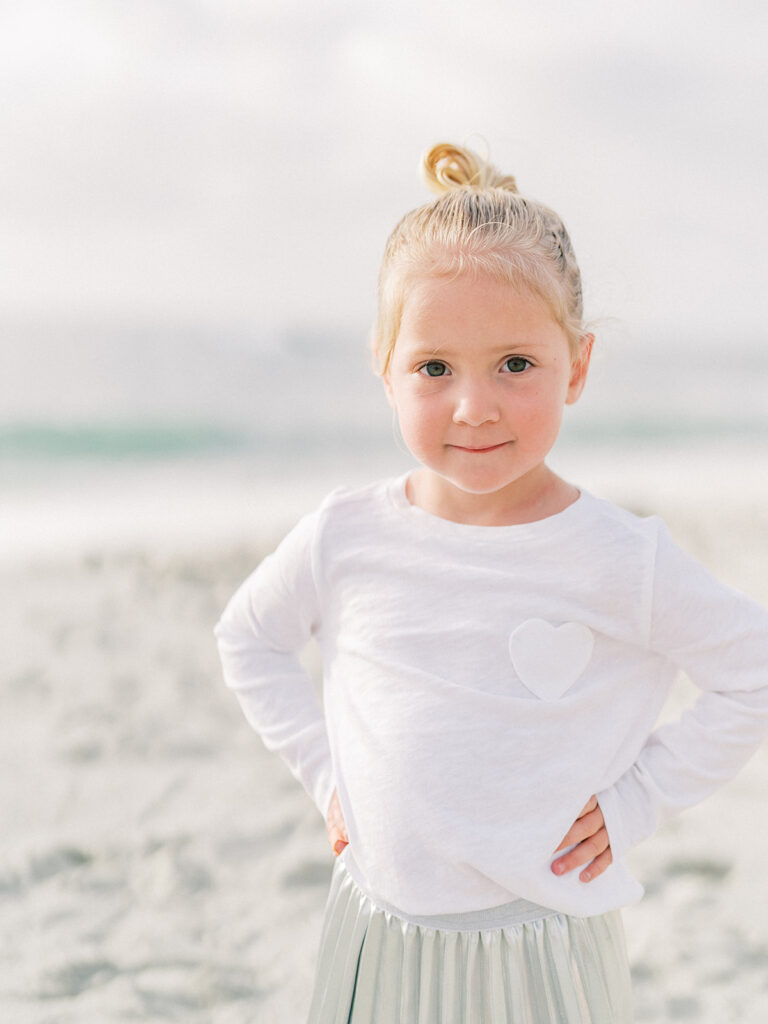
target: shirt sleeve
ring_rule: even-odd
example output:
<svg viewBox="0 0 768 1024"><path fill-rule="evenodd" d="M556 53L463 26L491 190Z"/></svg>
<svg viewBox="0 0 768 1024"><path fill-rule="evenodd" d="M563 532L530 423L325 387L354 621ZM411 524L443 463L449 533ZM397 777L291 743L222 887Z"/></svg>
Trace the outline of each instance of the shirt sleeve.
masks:
<svg viewBox="0 0 768 1024"><path fill-rule="evenodd" d="M676 546L665 526L660 523L654 577L649 646L681 668L701 691L696 703L677 720L654 729L633 765L613 785L597 794L614 855L618 858L678 812L702 800L735 775L760 746L768 731L768 612L745 595L717 580L699 563Z"/></svg>
<svg viewBox="0 0 768 1024"><path fill-rule="evenodd" d="M312 798L325 818L335 784L325 720L312 680L300 664L299 654L319 626L320 616L313 572L313 551L318 512L303 518L273 553L266 558L233 595L215 628L225 683L234 692L250 725L258 732L266 748L279 754Z"/></svg>

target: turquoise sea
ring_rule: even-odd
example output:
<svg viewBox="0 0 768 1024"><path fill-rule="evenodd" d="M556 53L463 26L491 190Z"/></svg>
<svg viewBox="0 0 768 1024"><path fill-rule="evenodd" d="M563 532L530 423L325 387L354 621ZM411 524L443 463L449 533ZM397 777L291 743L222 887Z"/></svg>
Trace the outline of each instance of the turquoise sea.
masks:
<svg viewBox="0 0 768 1024"><path fill-rule="evenodd" d="M387 401L369 363L364 334L289 332L268 342L249 335L222 338L193 332L122 331L89 329L65 331L56 346L46 331L9 347L0 391L0 553L119 543L150 536L157 545L192 536L220 542L228 536L274 533L335 484L360 482L409 468L411 460L398 441ZM659 488L679 488L681 501L693 480L699 492L761 492L768 467L768 354L758 347L639 346L614 338L598 348L584 397L567 412L552 463L569 478L612 489L648 506Z"/></svg>

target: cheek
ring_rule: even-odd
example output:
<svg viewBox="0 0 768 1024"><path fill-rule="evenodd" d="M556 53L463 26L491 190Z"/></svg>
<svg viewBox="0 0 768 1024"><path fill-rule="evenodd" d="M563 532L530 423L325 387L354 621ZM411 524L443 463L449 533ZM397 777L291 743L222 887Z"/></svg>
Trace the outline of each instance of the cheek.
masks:
<svg viewBox="0 0 768 1024"><path fill-rule="evenodd" d="M530 436L550 440L557 436L562 419L565 402L563 396L558 392L544 390L530 393L525 400L517 403L515 419L521 430L526 430Z"/></svg>
<svg viewBox="0 0 768 1024"><path fill-rule="evenodd" d="M439 403L431 400L427 401L401 402L398 406L398 420L401 434L411 450L424 450L441 442L443 431L442 427L444 420L439 408Z"/></svg>

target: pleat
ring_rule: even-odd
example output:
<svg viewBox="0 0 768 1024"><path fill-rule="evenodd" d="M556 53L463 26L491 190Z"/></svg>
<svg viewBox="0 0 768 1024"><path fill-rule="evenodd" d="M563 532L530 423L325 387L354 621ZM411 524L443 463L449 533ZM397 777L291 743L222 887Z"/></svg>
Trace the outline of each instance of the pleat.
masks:
<svg viewBox="0 0 768 1024"><path fill-rule="evenodd" d="M346 874L334 871L322 933L316 972L316 979L309 1019L318 1024L348 1024L349 1012L357 985L360 954L371 914L371 903Z"/></svg>
<svg viewBox="0 0 768 1024"><path fill-rule="evenodd" d="M443 950L436 929L421 929L420 973L419 984L419 1017L439 1022L442 1016L441 1003L441 995L439 983L440 968L443 958Z"/></svg>
<svg viewBox="0 0 768 1024"><path fill-rule="evenodd" d="M374 1011L386 1014L385 1019L393 1019L399 1003L403 956L402 936L400 930L390 928L385 915L379 912L371 915L360 956L357 986L349 1017L350 1024L375 1020Z"/></svg>
<svg viewBox="0 0 768 1024"><path fill-rule="evenodd" d="M462 995L464 988L462 979L463 963L463 932L443 932L441 947L442 961L437 968L441 975L438 979L438 983L440 995L441 1015L438 1019L440 1024L451 1024L451 1016L456 1006L461 1004Z"/></svg>
<svg viewBox="0 0 768 1024"><path fill-rule="evenodd" d="M502 928L480 932L484 958L487 966L483 973L484 981L484 1012L486 1019L493 1021L499 1020L503 1021L507 1019L506 993L503 967L504 957L501 947L504 938Z"/></svg>
<svg viewBox="0 0 768 1024"><path fill-rule="evenodd" d="M620 912L588 918L575 918L542 910L546 916L502 927L479 930L446 930L418 925L375 906L337 861L333 874L322 934L309 1024L556 1024L632 1024L630 980Z"/></svg>
<svg viewBox="0 0 768 1024"><path fill-rule="evenodd" d="M612 1019L631 1019L631 991L617 967L627 964L625 939L620 913L615 911L594 918L580 919L570 919L570 929L574 933L570 945L574 966L573 974L581 978L585 1002L589 1005L604 1005L610 1008Z"/></svg>

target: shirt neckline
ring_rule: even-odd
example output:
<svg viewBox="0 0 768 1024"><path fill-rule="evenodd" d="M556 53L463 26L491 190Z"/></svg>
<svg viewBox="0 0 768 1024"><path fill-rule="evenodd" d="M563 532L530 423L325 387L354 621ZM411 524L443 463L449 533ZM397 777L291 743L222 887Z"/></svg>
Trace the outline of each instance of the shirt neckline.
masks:
<svg viewBox="0 0 768 1024"><path fill-rule="evenodd" d="M401 516L415 524L442 535L490 542L507 539L540 536L550 536L579 519L592 496L580 487L578 497L562 511L540 519L525 523L493 526L461 523L443 518L412 504L407 496L406 487L411 470L391 480L388 487L390 501Z"/></svg>

